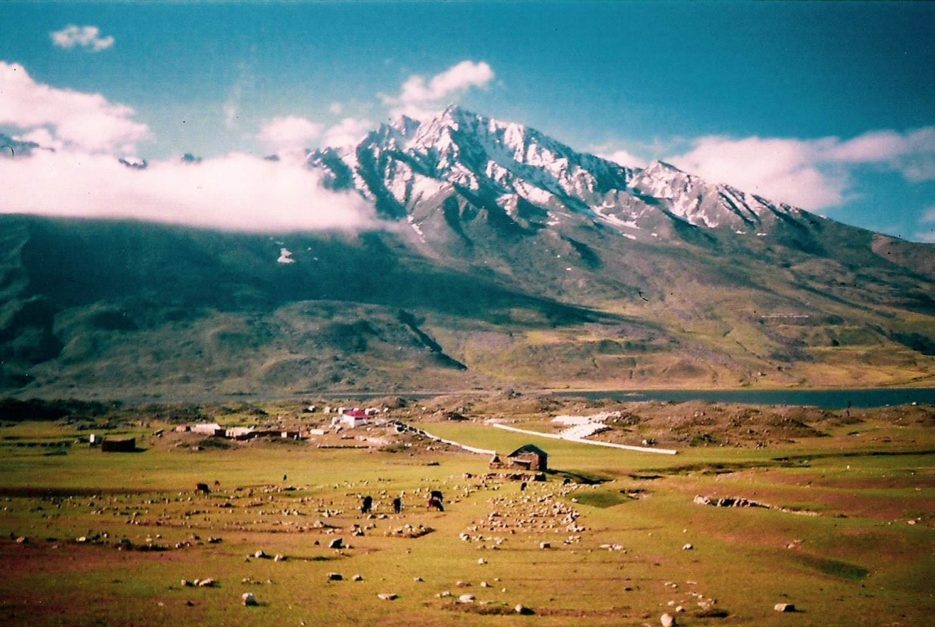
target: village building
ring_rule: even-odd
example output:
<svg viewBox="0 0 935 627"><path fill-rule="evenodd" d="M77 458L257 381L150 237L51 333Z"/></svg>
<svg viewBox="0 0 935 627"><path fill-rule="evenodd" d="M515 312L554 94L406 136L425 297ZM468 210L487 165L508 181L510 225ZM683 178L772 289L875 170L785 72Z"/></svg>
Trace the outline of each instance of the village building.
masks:
<svg viewBox="0 0 935 627"><path fill-rule="evenodd" d="M548 469L548 454L543 450L532 444L527 444L512 452L507 456L508 462L512 467L533 471L544 471Z"/></svg>
<svg viewBox="0 0 935 627"><path fill-rule="evenodd" d="M257 435L255 427L231 427L226 430L225 434L227 438L242 440L249 439Z"/></svg>
<svg viewBox="0 0 935 627"><path fill-rule="evenodd" d="M370 417L365 413L367 412L357 409L352 409L348 410L344 410L338 418L332 421L332 424L339 424L344 427L349 428L354 428L370 422Z"/></svg>
<svg viewBox="0 0 935 627"><path fill-rule="evenodd" d="M506 470L540 472L548 470L548 454L538 447L532 444L526 444L506 456L505 460L499 454L495 453L491 459L489 465L490 469L495 470Z"/></svg>
<svg viewBox="0 0 935 627"><path fill-rule="evenodd" d="M192 425L191 432L203 435L214 436L225 436L225 429L216 423L199 423Z"/></svg>
<svg viewBox="0 0 935 627"><path fill-rule="evenodd" d="M130 438L128 439L105 439L101 441L101 452L136 452L136 442L135 438Z"/></svg>

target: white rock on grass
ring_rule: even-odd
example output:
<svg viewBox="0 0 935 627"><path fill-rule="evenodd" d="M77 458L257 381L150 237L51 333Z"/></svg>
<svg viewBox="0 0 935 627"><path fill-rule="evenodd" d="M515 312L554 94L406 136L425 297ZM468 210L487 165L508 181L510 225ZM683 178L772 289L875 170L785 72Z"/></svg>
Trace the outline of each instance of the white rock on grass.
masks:
<svg viewBox="0 0 935 627"><path fill-rule="evenodd" d="M774 606L774 610L778 612L784 612L782 613L791 612L795 612L796 610L795 605L790 603L779 603Z"/></svg>
<svg viewBox="0 0 935 627"><path fill-rule="evenodd" d="M398 595L395 593L380 593L377 595L379 599L387 601L391 601L397 599Z"/></svg>
<svg viewBox="0 0 935 627"><path fill-rule="evenodd" d="M459 596L458 601L461 603L473 603L475 600L475 596L471 594L463 594Z"/></svg>
<svg viewBox="0 0 935 627"><path fill-rule="evenodd" d="M249 592L247 592L242 594L242 604L245 606L255 606L259 605L259 604L254 594Z"/></svg>
<svg viewBox="0 0 935 627"><path fill-rule="evenodd" d="M677 625L675 617L665 612L660 618L660 622L663 627L674 627Z"/></svg>

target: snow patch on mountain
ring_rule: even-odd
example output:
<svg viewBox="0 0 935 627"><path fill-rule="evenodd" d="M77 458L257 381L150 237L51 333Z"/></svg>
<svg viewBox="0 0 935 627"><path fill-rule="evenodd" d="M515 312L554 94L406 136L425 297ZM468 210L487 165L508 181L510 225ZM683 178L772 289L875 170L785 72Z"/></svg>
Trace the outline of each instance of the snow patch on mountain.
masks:
<svg viewBox="0 0 935 627"><path fill-rule="evenodd" d="M287 265L296 263L296 260L292 257L293 253L288 249L284 247L281 247L279 256L277 259L277 263Z"/></svg>

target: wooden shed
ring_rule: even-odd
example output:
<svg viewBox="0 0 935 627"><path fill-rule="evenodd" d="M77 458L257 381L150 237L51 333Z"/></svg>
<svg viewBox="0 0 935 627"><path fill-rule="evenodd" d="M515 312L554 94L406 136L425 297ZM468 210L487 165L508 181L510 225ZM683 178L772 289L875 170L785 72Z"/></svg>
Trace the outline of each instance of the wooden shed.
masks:
<svg viewBox="0 0 935 627"><path fill-rule="evenodd" d="M508 454L507 459L509 466L514 468L533 471L545 471L548 467L548 454L543 450L532 444L527 444Z"/></svg>
<svg viewBox="0 0 935 627"><path fill-rule="evenodd" d="M120 440L104 439L101 443L101 452L136 452L136 443L135 438L129 438Z"/></svg>

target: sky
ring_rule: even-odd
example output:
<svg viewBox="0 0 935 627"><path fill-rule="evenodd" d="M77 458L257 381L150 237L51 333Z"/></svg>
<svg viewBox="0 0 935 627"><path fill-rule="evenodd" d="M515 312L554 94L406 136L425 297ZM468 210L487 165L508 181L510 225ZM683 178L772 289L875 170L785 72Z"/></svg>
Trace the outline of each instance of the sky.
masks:
<svg viewBox="0 0 935 627"><path fill-rule="evenodd" d="M263 181L279 176L278 210L267 229L353 227L373 222L372 210L353 198L333 194L297 164L274 168L260 158L313 146L346 144L401 112L423 118L453 102L483 114L533 127L574 147L638 167L659 158L714 182L723 182L854 225L918 241L935 240L935 3L535 2L250 3L6 2L0 5L0 133L56 148L54 155L0 161L0 211L42 211L53 204L65 213L106 215L106 192L87 188L87 180L114 181L112 193L131 200L145 218L171 204L176 216L203 214L200 225L253 224ZM150 161L145 181L125 184L113 156ZM183 152L199 156L208 167L195 173L178 162ZM301 198L338 209L303 216ZM237 180L235 193L217 177Z"/></svg>

